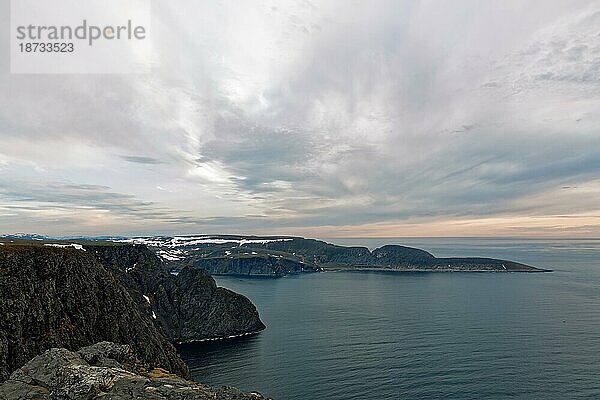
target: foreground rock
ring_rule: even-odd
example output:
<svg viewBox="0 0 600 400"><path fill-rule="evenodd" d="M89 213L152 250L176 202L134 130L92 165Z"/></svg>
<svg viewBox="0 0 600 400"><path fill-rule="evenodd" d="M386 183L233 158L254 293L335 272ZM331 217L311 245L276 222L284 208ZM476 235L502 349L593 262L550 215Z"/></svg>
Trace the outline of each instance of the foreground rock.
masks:
<svg viewBox="0 0 600 400"><path fill-rule="evenodd" d="M257 393L245 393L233 388L212 388L189 381L162 369L153 368L139 360L134 354L130 346L106 342L102 342L75 352L62 348L53 348L34 358L11 375L9 380L0 385L0 400L11 400L32 399L43 400L58 399L81 400L101 399L114 400L144 399L151 400L244 400L248 399L259 400L265 398Z"/></svg>

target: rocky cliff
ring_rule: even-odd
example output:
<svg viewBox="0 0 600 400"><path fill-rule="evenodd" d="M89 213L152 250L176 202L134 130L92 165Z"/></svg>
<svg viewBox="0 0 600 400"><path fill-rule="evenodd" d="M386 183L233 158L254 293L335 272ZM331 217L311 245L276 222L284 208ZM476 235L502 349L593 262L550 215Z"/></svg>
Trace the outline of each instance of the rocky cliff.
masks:
<svg viewBox="0 0 600 400"><path fill-rule="evenodd" d="M187 368L178 356L175 350L154 324L149 313L140 308L125 288L88 252L71 248L60 248L35 245L2 245L0 249L0 380L6 379L9 373L45 350L54 347L78 348L106 340L130 344L140 358L146 362L184 376L188 376Z"/></svg>
<svg viewBox="0 0 600 400"><path fill-rule="evenodd" d="M227 256L204 258L194 257L186 261L209 272L214 275L232 275L247 276L270 277L281 277L286 275L303 273L308 272L314 272L319 269L316 266L307 264L287 257L278 257L267 254L258 255L258 253L254 255L232 256Z"/></svg>
<svg viewBox="0 0 600 400"><path fill-rule="evenodd" d="M93 254L128 290L140 305L148 308L155 321L170 340L178 342L185 342L238 335L257 332L265 329L255 307L246 297L217 286L213 278L202 269L185 267L178 275L169 274L160 259L144 245L127 244L117 245L98 245L88 244L83 247Z"/></svg>
<svg viewBox="0 0 600 400"><path fill-rule="evenodd" d="M136 357L130 346L106 342L102 342L75 352L62 348L52 348L37 356L12 374L9 380L0 385L0 400L20 400L25 399L48 400L62 399L77 400L108 399L121 400L135 400L139 399L158 400L260 400L265 398L256 393L244 393L236 389L227 387L213 388L183 379L164 370L150 366Z"/></svg>
<svg viewBox="0 0 600 400"><path fill-rule="evenodd" d="M247 298L222 288L217 288L214 280L202 270L190 268L175 276L168 273L159 259L143 245L83 242L71 245L56 243L5 243L0 246L0 381L6 378L9 373L43 351L52 347L63 347L72 350L106 340L130 345L143 362L165 369L184 377L190 374L169 341L189 341L243 334L264 329L255 307Z"/></svg>
<svg viewBox="0 0 600 400"><path fill-rule="evenodd" d="M211 338L238 336L251 333L255 333L265 328L253 304L245 297L224 288L217 287L213 278L204 270L186 266L177 276L158 288L151 300L158 316L159 321L165 325L167 337L178 343L196 341Z"/></svg>

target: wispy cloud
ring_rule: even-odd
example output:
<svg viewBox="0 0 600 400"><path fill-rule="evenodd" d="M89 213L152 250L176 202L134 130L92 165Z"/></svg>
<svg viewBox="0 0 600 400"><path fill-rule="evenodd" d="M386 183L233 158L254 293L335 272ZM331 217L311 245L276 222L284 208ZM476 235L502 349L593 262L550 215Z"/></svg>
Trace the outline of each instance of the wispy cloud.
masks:
<svg viewBox="0 0 600 400"><path fill-rule="evenodd" d="M124 160L132 163L147 164L163 164L164 162L159 160L155 158L143 156L119 156Z"/></svg>
<svg viewBox="0 0 600 400"><path fill-rule="evenodd" d="M97 233L243 231L336 235L417 234L495 234L598 234L597 173L600 168L600 47L598 39L599 1L487 1L463 0L444 5L433 1L395 1L359 2L350 7L341 1L323 3L290 0L274 4L266 1L156 3L156 62L149 76L21 76L8 74L8 60L2 59L0 76L0 223L3 230L67 233L82 231ZM1 27L8 35L8 1L2 0ZM0 50L4 55L8 41L2 40Z"/></svg>

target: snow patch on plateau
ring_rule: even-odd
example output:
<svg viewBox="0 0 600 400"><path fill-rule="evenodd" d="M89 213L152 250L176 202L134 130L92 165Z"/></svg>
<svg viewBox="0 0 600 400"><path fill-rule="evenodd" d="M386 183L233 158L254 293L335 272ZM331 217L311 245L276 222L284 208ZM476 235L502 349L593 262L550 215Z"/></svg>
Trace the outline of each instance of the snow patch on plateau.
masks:
<svg viewBox="0 0 600 400"><path fill-rule="evenodd" d="M118 240L116 242L122 242L138 244L143 244L151 247L174 248L191 246L201 244L222 244L231 243L240 246L248 244L265 244L275 242L290 241L294 239L290 238L264 239L227 238L222 238L210 236L192 236L188 237L177 236L173 237L142 237Z"/></svg>
<svg viewBox="0 0 600 400"><path fill-rule="evenodd" d="M62 248L65 248L72 247L78 250L85 251L86 251L83 247L82 245L74 243L70 244L61 244L47 243L43 245L46 246Z"/></svg>

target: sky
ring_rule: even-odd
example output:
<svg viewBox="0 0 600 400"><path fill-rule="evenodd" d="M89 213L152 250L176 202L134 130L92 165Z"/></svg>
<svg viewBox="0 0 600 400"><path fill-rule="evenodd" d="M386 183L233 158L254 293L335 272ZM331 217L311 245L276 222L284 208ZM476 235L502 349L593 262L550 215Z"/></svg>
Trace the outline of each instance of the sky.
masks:
<svg viewBox="0 0 600 400"><path fill-rule="evenodd" d="M0 0L0 233L27 232L54 235L128 235L206 233L285 234L315 237L425 236L517 236L600 237L600 1L503 0L406 1L396 0L286 0L152 1L152 55L146 55L152 73L121 75L10 75L9 44L9 1Z"/></svg>

